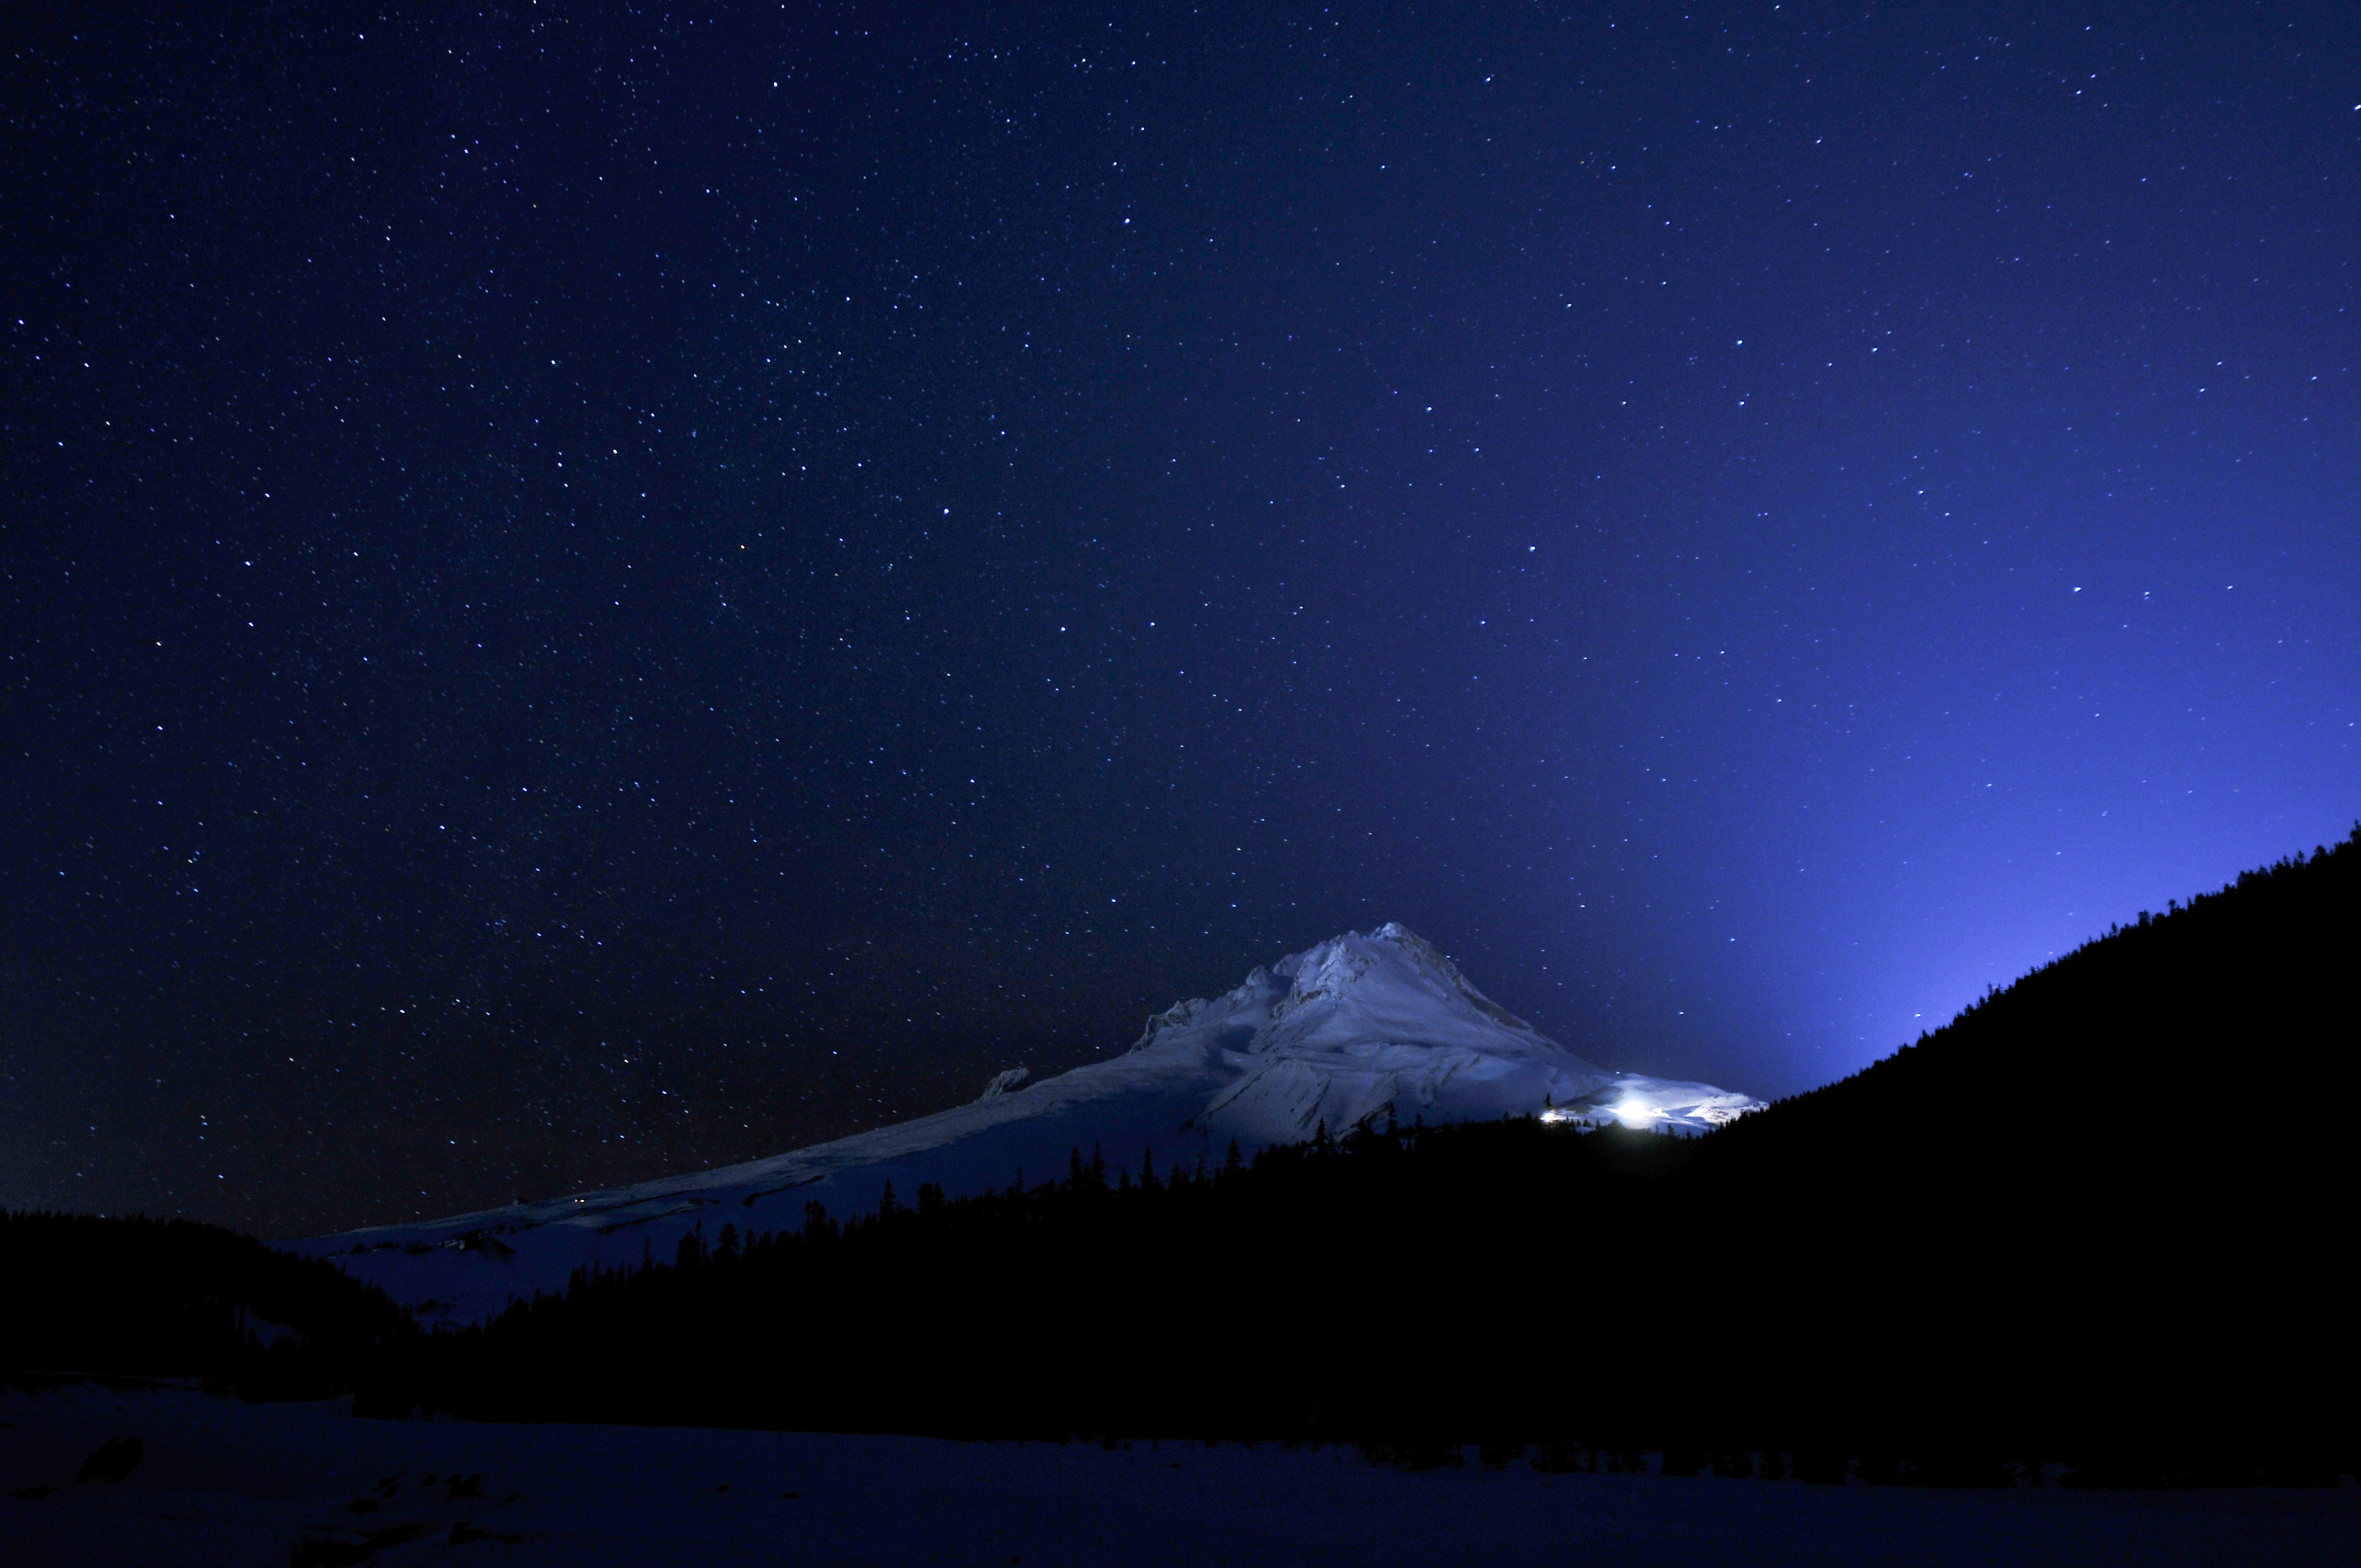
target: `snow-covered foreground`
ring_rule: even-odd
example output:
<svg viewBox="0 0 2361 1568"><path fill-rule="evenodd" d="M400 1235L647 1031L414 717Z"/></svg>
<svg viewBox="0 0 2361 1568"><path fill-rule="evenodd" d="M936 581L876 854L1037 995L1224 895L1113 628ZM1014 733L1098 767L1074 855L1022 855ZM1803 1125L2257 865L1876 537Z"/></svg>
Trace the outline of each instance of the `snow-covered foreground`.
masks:
<svg viewBox="0 0 2361 1568"><path fill-rule="evenodd" d="M807 1202L819 1201L838 1216L873 1210L888 1182L906 1203L921 1182L939 1184L951 1199L1061 1175L1071 1154L1101 1148L1111 1164L1135 1169L1150 1151L1162 1169L1222 1158L1233 1140L1244 1152L1393 1119L1438 1123L1538 1113L1554 1121L1703 1132L1762 1106L1762 1102L1712 1086L1609 1070L1567 1050L1477 992L1444 954L1404 927L1390 923L1369 934L1348 933L1251 973L1241 986L1215 998L1186 1001L1154 1017L1128 1053L1030 1083L1021 1069L998 1075L977 1102L928 1117L735 1167L494 1211L285 1244L311 1255L330 1257L434 1321L474 1321L537 1289L562 1290L577 1267L669 1259L689 1228L774 1231L799 1227Z"/></svg>
<svg viewBox="0 0 2361 1568"><path fill-rule="evenodd" d="M1543 1474L1522 1464L1410 1473L1369 1465L1353 1452L1138 1443L1122 1448L693 1430L393 1422L352 1419L343 1405L248 1406L184 1388L112 1391L87 1386L0 1398L0 1563L43 1564L526 1563L1051 1564L1633 1563L1691 1564L2339 1564L2361 1561L2361 1491L1950 1492L1731 1480ZM93 1455L123 1479L74 1479Z"/></svg>

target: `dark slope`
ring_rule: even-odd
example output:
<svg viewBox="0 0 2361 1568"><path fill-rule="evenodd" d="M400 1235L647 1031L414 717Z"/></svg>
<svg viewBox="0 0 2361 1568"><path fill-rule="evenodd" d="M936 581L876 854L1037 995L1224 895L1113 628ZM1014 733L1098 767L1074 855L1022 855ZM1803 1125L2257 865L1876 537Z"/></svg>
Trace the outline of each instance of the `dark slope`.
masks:
<svg viewBox="0 0 2361 1568"><path fill-rule="evenodd" d="M238 1233L192 1222L0 1211L0 1256L7 1271L0 1297L0 1374L194 1376L233 1384L250 1397L313 1397L350 1389L388 1349L415 1335L409 1317L374 1290L350 1280L332 1266L293 1256Z"/></svg>
<svg viewBox="0 0 2361 1568"><path fill-rule="evenodd" d="M1699 1195L1750 1201L1756 1217L1741 1253L1745 1274L1779 1284L1756 1318L1798 1353L1773 1361L1761 1416L1797 1409L1847 1410L1857 1430L1991 1441L2003 1432L2034 1435L2049 1450L2138 1455L2169 1472L2171 1455L2352 1453L2356 1427L2353 1236L2361 1178L2350 1118L2361 1076L2355 983L2361 975L2361 830L2342 845L2256 872L2159 918L2145 916L1986 998L1947 1026L1850 1080L1781 1103L1709 1140L1691 1178Z"/></svg>
<svg viewBox="0 0 2361 1568"><path fill-rule="evenodd" d="M1928 1137L1987 1147L2016 1130L2075 1127L2123 1148L2148 1148L2156 1135L2145 1120L2301 1135L2345 1118L2361 1069L2361 828L2342 844L2242 875L2234 884L2156 917L2147 914L1976 1003L1949 1024L1848 1080L1781 1102L1722 1143L1725 1156L1753 1158L1768 1148L1805 1148L1828 1128L1886 1128L1897 1151L1922 1146Z"/></svg>

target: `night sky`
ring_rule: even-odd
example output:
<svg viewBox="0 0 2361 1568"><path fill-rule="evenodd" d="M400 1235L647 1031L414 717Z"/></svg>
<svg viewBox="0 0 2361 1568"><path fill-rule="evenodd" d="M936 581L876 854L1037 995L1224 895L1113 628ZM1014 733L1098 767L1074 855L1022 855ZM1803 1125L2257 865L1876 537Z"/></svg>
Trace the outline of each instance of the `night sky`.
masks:
<svg viewBox="0 0 2361 1568"><path fill-rule="evenodd" d="M9 15L0 38L0 1203L181 1212L280 1234L443 1212L769 1153L971 1099L1002 1066L1053 1070L1131 1044L1145 1014L1345 929L1403 920L1510 1008L1598 1062L1777 1095L1841 1077L2109 924L2350 830L2361 798L2361 19L2349 5L1290 6L239 6L225 17Z"/></svg>

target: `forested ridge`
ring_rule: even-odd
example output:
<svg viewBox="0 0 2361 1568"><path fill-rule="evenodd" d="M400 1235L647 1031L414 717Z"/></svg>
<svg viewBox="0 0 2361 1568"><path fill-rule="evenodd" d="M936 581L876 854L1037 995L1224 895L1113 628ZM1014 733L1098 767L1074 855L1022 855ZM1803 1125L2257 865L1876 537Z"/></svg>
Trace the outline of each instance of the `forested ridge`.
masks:
<svg viewBox="0 0 2361 1568"><path fill-rule="evenodd" d="M412 1318L374 1288L352 1280L330 1265L293 1255L228 1229L189 1221L0 1211L0 1257L7 1269L0 1293L0 1372L19 1378L78 1375L198 1377L231 1386L254 1398L310 1398L345 1392L373 1374L390 1349L419 1336Z"/></svg>

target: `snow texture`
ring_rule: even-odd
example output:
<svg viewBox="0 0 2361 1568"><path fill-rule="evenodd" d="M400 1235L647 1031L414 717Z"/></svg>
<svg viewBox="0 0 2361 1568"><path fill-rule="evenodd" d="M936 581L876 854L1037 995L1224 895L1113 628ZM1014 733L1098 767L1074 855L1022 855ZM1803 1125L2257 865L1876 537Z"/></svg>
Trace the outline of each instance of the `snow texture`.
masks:
<svg viewBox="0 0 2361 1568"><path fill-rule="evenodd" d="M977 1101L950 1111L749 1163L542 1202L287 1244L295 1251L332 1258L434 1321L478 1321L518 1296L562 1288L576 1267L669 1258L689 1228L795 1229L815 1201L838 1216L874 1209L889 1181L905 1202L927 1181L955 1198L1062 1175L1074 1150L1134 1170L1151 1154L1160 1170L1222 1159L1233 1139L1246 1151L1393 1120L1433 1124L1531 1114L1590 1127L1616 1119L1628 1125L1700 1133L1762 1106L1761 1102L1711 1086L1610 1071L1571 1053L1477 992L1443 953L1397 923L1365 935L1351 932L1255 971L1223 996L1185 1001L1149 1019L1141 1038L1123 1056L1035 1081L1020 1067L995 1075Z"/></svg>
<svg viewBox="0 0 2361 1568"><path fill-rule="evenodd" d="M354 1420L346 1404L247 1404L186 1388L111 1390L86 1385L38 1393L0 1392L0 1563L51 1565L213 1565L457 1563L503 1565L725 1563L1258 1568L1262 1564L1480 1565L1625 1563L1981 1568L1982 1564L2350 1565L2361 1539L2361 1489L2107 1493L2049 1489L1958 1491L1635 1475L1542 1474L1522 1461L1411 1473L1366 1464L1354 1451L1137 1442L1116 1447L752 1431Z"/></svg>

